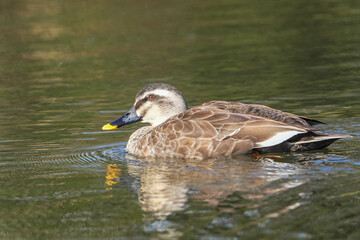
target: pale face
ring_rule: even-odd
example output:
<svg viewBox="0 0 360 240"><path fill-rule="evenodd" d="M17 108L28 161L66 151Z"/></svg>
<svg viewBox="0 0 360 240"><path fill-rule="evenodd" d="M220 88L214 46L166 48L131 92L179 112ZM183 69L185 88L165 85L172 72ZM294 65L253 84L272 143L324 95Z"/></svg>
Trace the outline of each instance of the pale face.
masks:
<svg viewBox="0 0 360 240"><path fill-rule="evenodd" d="M142 118L142 122L146 123L150 123L152 126L156 126L164 122L168 119L173 116L181 113L187 109L187 107L183 96L174 91L169 90L165 89L156 89L149 91L145 92L139 96L136 97L134 106L137 115Z"/></svg>
<svg viewBox="0 0 360 240"><path fill-rule="evenodd" d="M156 126L164 122L168 119L185 111L187 107L185 100L182 94L175 88L168 84L160 83L153 84L149 84L139 92L136 96L134 105L129 111L119 118L103 126L102 129L104 131L117 129L122 126L141 121L145 123L149 123L153 126Z"/></svg>

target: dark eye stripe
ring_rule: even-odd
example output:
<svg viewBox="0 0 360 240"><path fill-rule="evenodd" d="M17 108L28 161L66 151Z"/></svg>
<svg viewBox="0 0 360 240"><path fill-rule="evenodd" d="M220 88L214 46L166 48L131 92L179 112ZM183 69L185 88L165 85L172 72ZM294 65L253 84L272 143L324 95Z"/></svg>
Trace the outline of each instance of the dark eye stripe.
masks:
<svg viewBox="0 0 360 240"><path fill-rule="evenodd" d="M136 103L135 108L135 109L139 109L147 100L147 98L144 98L140 100Z"/></svg>
<svg viewBox="0 0 360 240"><path fill-rule="evenodd" d="M135 109L139 109L145 102L152 100L151 101L157 100L155 101L160 101L166 98L158 95L150 94L154 97L151 99L149 99L149 97L150 95L145 96L142 100L141 98L137 103L136 102Z"/></svg>

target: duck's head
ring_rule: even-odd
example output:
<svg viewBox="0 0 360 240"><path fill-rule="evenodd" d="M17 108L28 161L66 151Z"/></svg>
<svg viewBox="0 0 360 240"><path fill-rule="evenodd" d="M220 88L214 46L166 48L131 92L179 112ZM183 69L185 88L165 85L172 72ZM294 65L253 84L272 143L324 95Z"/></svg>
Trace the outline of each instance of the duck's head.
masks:
<svg viewBox="0 0 360 240"><path fill-rule="evenodd" d="M144 123L148 123L152 125L152 126L156 126L164 122L171 117L181 113L187 109L187 106L184 98L181 92L174 87L168 84L160 83L155 83L153 84L149 84L138 93L135 98L135 102L132 108L128 112L118 119L111 122L103 126L101 130L112 130L128 124L140 121Z"/></svg>

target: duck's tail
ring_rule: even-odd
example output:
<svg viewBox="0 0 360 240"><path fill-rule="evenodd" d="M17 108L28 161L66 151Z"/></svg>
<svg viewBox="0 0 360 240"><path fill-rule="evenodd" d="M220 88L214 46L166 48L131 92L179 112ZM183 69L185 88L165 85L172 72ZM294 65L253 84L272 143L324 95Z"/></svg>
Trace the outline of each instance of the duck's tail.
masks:
<svg viewBox="0 0 360 240"><path fill-rule="evenodd" d="M304 151L315 150L325 148L327 147L337 140L347 138L351 138L351 136L349 135L337 134L326 134L322 133L318 135L307 136L303 137L296 141L292 142L291 143L290 151Z"/></svg>
<svg viewBox="0 0 360 240"><path fill-rule="evenodd" d="M310 132L298 135L280 144L274 146L263 148L253 149L257 152L262 153L285 152L295 152L315 150L321 149L327 147L337 140L347 138L353 138L349 135L337 134L326 134L318 132Z"/></svg>

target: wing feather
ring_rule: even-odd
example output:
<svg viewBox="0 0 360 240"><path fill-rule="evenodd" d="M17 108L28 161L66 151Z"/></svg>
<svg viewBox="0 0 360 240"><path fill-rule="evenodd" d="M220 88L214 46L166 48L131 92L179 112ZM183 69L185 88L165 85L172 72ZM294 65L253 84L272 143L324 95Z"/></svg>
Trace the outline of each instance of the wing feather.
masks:
<svg viewBox="0 0 360 240"><path fill-rule="evenodd" d="M249 152L254 148L274 146L287 140L298 134L307 133L305 129L262 117L246 114L242 114L230 112L224 109L214 108L208 108L204 110L195 107L194 111L191 109L184 113L170 119L163 124L155 128L150 134L146 142L146 148L153 149L153 154L160 156L167 156L187 158L203 158L221 156L230 156L236 154L243 154Z"/></svg>
<svg viewBox="0 0 360 240"><path fill-rule="evenodd" d="M233 113L248 114L268 118L274 120L301 127L305 127L309 128L313 125L320 124L325 124L322 122L317 120L311 119L286 112L266 106L257 104L247 104L238 102L216 101L210 101L198 106L198 108L207 109L211 109L213 108L225 110Z"/></svg>

